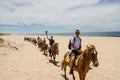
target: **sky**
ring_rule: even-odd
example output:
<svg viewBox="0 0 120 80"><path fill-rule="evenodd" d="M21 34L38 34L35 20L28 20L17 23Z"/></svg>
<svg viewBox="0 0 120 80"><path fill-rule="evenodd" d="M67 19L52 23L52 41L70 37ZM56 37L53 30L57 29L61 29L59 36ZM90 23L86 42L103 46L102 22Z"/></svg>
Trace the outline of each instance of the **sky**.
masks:
<svg viewBox="0 0 120 80"><path fill-rule="evenodd" d="M48 32L53 33L63 33L74 32L74 30L79 29L80 29L81 32L94 32L113 31L120 31L120 0L0 0L0 33L4 33L21 34L43 33L47 30Z"/></svg>

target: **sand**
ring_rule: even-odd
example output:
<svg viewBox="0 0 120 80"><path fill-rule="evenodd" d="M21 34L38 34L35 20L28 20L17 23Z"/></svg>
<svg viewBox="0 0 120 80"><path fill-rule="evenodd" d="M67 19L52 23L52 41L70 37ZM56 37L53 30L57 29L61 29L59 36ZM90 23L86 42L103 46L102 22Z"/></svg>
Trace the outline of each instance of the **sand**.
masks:
<svg viewBox="0 0 120 80"><path fill-rule="evenodd" d="M38 46L34 46L32 43L26 42L23 40L24 36L22 35L7 35L5 36L0 36L4 41L2 42L1 40L0 45L0 80L65 80L62 75L63 75L63 71L61 71L60 63L63 58L63 56L65 53L65 52L69 51L67 46L69 41L70 37L66 36L67 37L59 36L54 36L55 40L55 41L59 43L59 54L56 59L57 64L55 66L50 59L50 57L46 57L37 47ZM82 39L82 50L84 50L85 49L87 44L93 44L95 45L98 52L99 66L97 68L92 65L92 62L91 64L92 70L89 71L86 77L86 80L119 80L120 78L120 38L114 37L81 37ZM72 80L72 76L68 74L69 70L69 68L67 68L67 75L69 79L70 80ZM75 71L76 80L79 80L78 74ZM44 38L44 36L41 37ZM34 37L36 37L35 35ZM48 41L47 42L48 44Z"/></svg>

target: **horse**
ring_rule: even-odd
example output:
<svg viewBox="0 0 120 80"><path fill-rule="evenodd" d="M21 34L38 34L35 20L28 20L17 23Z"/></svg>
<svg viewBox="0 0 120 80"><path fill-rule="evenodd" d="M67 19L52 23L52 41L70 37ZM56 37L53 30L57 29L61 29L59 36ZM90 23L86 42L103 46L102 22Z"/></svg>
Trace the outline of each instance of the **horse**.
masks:
<svg viewBox="0 0 120 80"><path fill-rule="evenodd" d="M24 41L28 40L26 39L28 38L24 37Z"/></svg>
<svg viewBox="0 0 120 80"><path fill-rule="evenodd" d="M52 47L51 46L51 51L50 56L52 61L52 56L54 60L55 62L56 56L57 55L59 51L58 48L58 44L60 43L54 43Z"/></svg>
<svg viewBox="0 0 120 80"><path fill-rule="evenodd" d="M32 38L32 43L36 46L37 45L37 41L36 38Z"/></svg>
<svg viewBox="0 0 120 80"><path fill-rule="evenodd" d="M87 48L79 55L75 61L74 67L73 70L74 71L77 71L79 75L79 79L81 80L85 80L86 74L88 73L89 69L90 62L92 62L95 67L98 67L99 66L98 57L97 59L98 52L96 50L95 46L91 44L92 45L87 46ZM69 57L70 53L71 52L67 52L64 56L64 60L62 61L62 65L61 69L64 70L64 76L67 80L68 79L66 75L66 67L69 66L70 62L70 55ZM73 75L71 76L73 76L73 80L75 80L74 72L73 71Z"/></svg>
<svg viewBox="0 0 120 80"><path fill-rule="evenodd" d="M45 45L41 46L41 50L44 51L44 55L48 56L47 55L48 49L48 44L43 44Z"/></svg>
<svg viewBox="0 0 120 80"><path fill-rule="evenodd" d="M38 41L38 48L41 48L42 44Z"/></svg>
<svg viewBox="0 0 120 80"><path fill-rule="evenodd" d="M28 41L29 38L28 37L24 37L24 41Z"/></svg>
<svg viewBox="0 0 120 80"><path fill-rule="evenodd" d="M30 37L24 37L24 41L30 41Z"/></svg>

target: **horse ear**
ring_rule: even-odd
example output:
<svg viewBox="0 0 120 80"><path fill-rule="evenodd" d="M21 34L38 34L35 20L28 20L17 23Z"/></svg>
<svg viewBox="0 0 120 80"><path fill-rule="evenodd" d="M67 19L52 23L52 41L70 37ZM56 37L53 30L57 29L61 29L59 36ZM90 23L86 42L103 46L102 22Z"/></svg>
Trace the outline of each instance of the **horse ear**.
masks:
<svg viewBox="0 0 120 80"><path fill-rule="evenodd" d="M98 54L98 53L95 48L95 53Z"/></svg>
<svg viewBox="0 0 120 80"><path fill-rule="evenodd" d="M55 43L58 45L59 45L59 43Z"/></svg>
<svg viewBox="0 0 120 80"><path fill-rule="evenodd" d="M90 47L87 45L86 46L89 50Z"/></svg>
<svg viewBox="0 0 120 80"><path fill-rule="evenodd" d="M95 48L95 46L91 44L90 45L91 48Z"/></svg>

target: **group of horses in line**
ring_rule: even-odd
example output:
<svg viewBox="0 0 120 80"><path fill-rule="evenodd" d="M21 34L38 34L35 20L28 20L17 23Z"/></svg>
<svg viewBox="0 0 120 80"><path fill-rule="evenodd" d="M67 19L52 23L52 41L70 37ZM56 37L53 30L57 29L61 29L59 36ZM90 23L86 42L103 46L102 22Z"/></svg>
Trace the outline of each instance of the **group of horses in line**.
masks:
<svg viewBox="0 0 120 80"><path fill-rule="evenodd" d="M83 50L81 54L77 56L74 64L73 71L74 71L78 72L79 78L81 80L85 80L86 74L88 73L90 64L92 61L93 65L93 66L98 67L99 65L98 57L98 53L95 46L91 44L89 45L87 45L85 50L84 51ZM43 46L40 44L38 42L36 38L26 37L24 37L24 41L28 41L31 42L35 45L39 44L38 45L38 48L41 48L41 51L44 51L44 55L47 55L47 52L49 52L49 55L51 58L52 61L52 56L55 61L55 58L59 51L58 48L58 43L54 43L53 47L52 48L50 53L48 50L48 44L44 44L44 46ZM61 63L61 68L64 72L63 78L64 76L65 80L69 80L66 75L66 70L67 66L70 66L70 55L71 51L67 51L69 52L66 52ZM75 80L75 78L74 73L72 74L73 80Z"/></svg>
<svg viewBox="0 0 120 80"><path fill-rule="evenodd" d="M59 54L59 51L58 46L59 48L58 44L60 43L54 43L52 47L51 46L51 50L50 51L47 43L43 43L41 40L41 43L38 39L37 37L37 39L33 37L24 37L24 41L27 41L32 43L36 46L38 46L38 48L39 48L42 53L43 51L43 55L47 55L46 56L48 55L47 53L49 52L49 55L51 57L51 61L53 59L55 62L56 56L57 55Z"/></svg>

